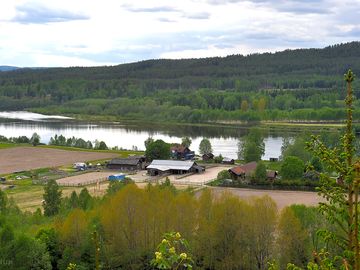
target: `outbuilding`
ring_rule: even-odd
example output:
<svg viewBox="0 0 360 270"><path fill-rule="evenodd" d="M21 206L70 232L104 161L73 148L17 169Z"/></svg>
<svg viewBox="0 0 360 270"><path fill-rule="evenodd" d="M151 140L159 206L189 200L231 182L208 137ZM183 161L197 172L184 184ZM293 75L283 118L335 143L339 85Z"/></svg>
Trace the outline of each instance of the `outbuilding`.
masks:
<svg viewBox="0 0 360 270"><path fill-rule="evenodd" d="M223 164L235 164L235 160L231 158L225 157L224 157L222 161Z"/></svg>
<svg viewBox="0 0 360 270"><path fill-rule="evenodd" d="M143 156L130 156L132 157L124 158L116 158L109 161L106 166L109 169L114 169L122 171L132 171L141 170L145 169L145 157Z"/></svg>
<svg viewBox="0 0 360 270"><path fill-rule="evenodd" d="M251 162L249 163L231 168L229 171L232 176L233 179L238 180L244 180L245 182L250 179L250 177L254 174L257 164L256 162Z"/></svg>
<svg viewBox="0 0 360 270"><path fill-rule="evenodd" d="M189 161L169 160L153 160L151 164L147 167L148 174L152 176L161 175L166 173L173 174L184 174L193 172L196 173L200 173L205 171L205 168L198 165L193 161Z"/></svg>

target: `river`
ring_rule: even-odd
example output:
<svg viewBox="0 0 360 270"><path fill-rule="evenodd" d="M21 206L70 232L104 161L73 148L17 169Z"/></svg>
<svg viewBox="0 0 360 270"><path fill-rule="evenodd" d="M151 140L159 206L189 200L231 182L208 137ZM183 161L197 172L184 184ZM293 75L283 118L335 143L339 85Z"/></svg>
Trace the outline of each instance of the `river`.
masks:
<svg viewBox="0 0 360 270"><path fill-rule="evenodd" d="M124 149L132 149L135 147L140 150L145 150L144 141L150 136L155 139L161 139L170 143L180 143L182 137L187 136L192 139L191 149L198 153L199 143L206 136L210 141L215 155L221 154L225 157L236 158L239 139L246 135L249 128L248 126L229 127L217 126L172 125L148 123L100 123L77 121L68 117L58 116L49 116L27 112L0 112L0 135L11 137L25 136L30 137L35 132L40 135L42 143L48 143L51 137L56 134L68 137L74 137L92 141L98 140L102 140L110 147L117 146ZM265 153L262 159L267 160L271 157L277 157L281 154L282 138L282 134L268 131L264 133L265 139Z"/></svg>

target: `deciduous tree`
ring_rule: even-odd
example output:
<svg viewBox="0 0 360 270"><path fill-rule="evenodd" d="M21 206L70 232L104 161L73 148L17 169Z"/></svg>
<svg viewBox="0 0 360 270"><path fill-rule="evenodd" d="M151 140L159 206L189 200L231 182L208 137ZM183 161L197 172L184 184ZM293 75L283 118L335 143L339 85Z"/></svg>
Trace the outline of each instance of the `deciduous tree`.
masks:
<svg viewBox="0 0 360 270"><path fill-rule="evenodd" d="M207 138L203 138L199 145L199 153L203 155L206 154L212 153L212 147L210 142Z"/></svg>
<svg viewBox="0 0 360 270"><path fill-rule="evenodd" d="M43 200L44 214L47 216L51 216L56 215L59 211L61 203L61 201L62 191L60 190L58 185L55 180L49 180L47 184L44 189L44 193L43 197L44 201Z"/></svg>

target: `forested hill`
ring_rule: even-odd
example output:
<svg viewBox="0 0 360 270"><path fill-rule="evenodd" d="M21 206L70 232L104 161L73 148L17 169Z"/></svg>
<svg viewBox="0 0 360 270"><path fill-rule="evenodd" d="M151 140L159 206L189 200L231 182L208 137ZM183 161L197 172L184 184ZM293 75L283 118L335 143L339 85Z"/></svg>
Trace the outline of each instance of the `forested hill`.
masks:
<svg viewBox="0 0 360 270"><path fill-rule="evenodd" d="M189 121L207 121L215 117L195 117L195 120L183 115L193 110L224 110L224 116L219 118L234 119L240 116L226 116L227 112L240 111L247 114L258 109L255 100L259 101L262 96L265 100L264 110L284 110L309 108L310 104L304 104L307 98L321 94L322 90L329 94L334 94L331 98L331 102L323 106L333 108L335 102L343 97L337 90L343 87L343 75L348 68L352 68L355 73L360 75L360 41L326 47L322 49L307 49L289 50L275 53L253 54L248 56L236 55L198 59L167 60L163 59L143 61L135 63L106 67L84 67L33 69L21 69L0 73L0 102L0 109L42 108L43 112L50 111L50 107L43 110L44 106L52 105L51 110L60 113L84 113L113 115L128 118L149 118L144 111L119 109L113 104L117 100L118 106L132 103L150 106L187 107L182 109L180 120ZM286 94L290 95L295 99L287 98L285 104L276 104L275 99ZM88 111L77 108L82 100L82 108L86 99L90 99L87 104ZM113 109L106 108L110 101ZM165 116L166 120L173 119L173 116ZM242 101L249 103L241 108ZM209 116L208 112L203 111L199 113ZM269 94L265 95L263 91L273 91ZM264 118L257 113L256 119ZM297 93L286 93L298 89ZM329 98L324 97L324 102Z"/></svg>
<svg viewBox="0 0 360 270"><path fill-rule="evenodd" d="M91 67L55 68L39 70L23 69L12 73L1 74L1 80L6 80L6 78L23 80L23 82L33 82L37 80L45 81L50 80L76 79L95 80L124 80L135 79L140 81L155 80L168 80L187 79L192 78L189 83L183 82L181 83L191 87L205 87L209 85L196 81L201 78L205 80L235 78L244 79L258 75L268 78L271 81L272 76L315 75L333 75L337 76L343 73L347 68L352 67L355 71L360 69L360 42L349 43L331 46L321 49L306 49L290 50L274 53L253 54L247 56L237 55L233 55L225 57L217 57L197 59L168 60L164 59L156 60L150 60L134 63L108 67ZM160 88L172 88L175 86L170 82L164 82ZM224 88L234 86L230 84Z"/></svg>

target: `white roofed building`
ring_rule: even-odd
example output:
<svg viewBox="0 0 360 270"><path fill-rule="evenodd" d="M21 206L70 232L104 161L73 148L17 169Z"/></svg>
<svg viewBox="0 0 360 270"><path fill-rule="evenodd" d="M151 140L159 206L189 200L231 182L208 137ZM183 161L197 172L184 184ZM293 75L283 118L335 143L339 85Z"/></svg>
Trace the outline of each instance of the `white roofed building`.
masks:
<svg viewBox="0 0 360 270"><path fill-rule="evenodd" d="M158 175L165 174L163 173L178 174L182 174L194 172L197 173L203 172L206 169L202 167L197 165L194 161L189 161L169 160L153 160L151 164L147 167L148 174L153 176Z"/></svg>

